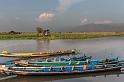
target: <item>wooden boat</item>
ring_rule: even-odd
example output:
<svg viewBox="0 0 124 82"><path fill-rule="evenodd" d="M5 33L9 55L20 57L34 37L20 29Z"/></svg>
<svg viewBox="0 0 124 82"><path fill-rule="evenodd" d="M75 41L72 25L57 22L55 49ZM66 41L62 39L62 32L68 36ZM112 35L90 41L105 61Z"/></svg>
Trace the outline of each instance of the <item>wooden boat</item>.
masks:
<svg viewBox="0 0 124 82"><path fill-rule="evenodd" d="M0 68L2 66L7 67L11 67L15 65L15 64L16 63L12 62L6 61L8 62L0 62Z"/></svg>
<svg viewBox="0 0 124 82"><path fill-rule="evenodd" d="M15 62L16 65L21 66L60 66L75 65L75 66L79 65L77 66L81 65L88 64L86 63L93 64L91 63L95 64L103 66L102 67L107 65L112 66L116 66L114 67L118 66L123 67L124 66L124 62L120 61L116 59L107 59L111 61L102 60L102 61L93 60L88 57L84 56L86 58L84 62L83 60L82 62L82 58L84 60L84 58L82 57L80 57L76 59L77 58L71 58L73 59L69 58L68 60L66 59L61 59L63 60L59 59L61 60L56 60L56 58L53 60L45 59L47 60L36 59L38 60L23 60ZM81 61L77 61L77 59L79 60ZM74 59L76 60L73 60Z"/></svg>
<svg viewBox="0 0 124 82"><path fill-rule="evenodd" d="M38 57L51 56L59 55L70 54L74 54L79 52L75 49L72 50L64 50L51 52L41 52L27 53L8 53L8 52L4 50L0 55L0 56L7 57Z"/></svg>
<svg viewBox="0 0 124 82"><path fill-rule="evenodd" d="M119 61L118 57L116 58L110 59L106 58L106 59L99 62L100 63L112 64L116 64L122 61Z"/></svg>
<svg viewBox="0 0 124 82"><path fill-rule="evenodd" d="M80 71L66 72L27 72L21 71L23 72L16 71L14 72L18 75L52 75L57 74L55 75L62 74L60 75L65 74L79 74L83 73L81 74L92 73L101 72L114 71L120 70L120 68L116 67L112 68L100 69L92 70Z"/></svg>
<svg viewBox="0 0 124 82"><path fill-rule="evenodd" d="M14 63L15 62L10 62L6 61L8 62L0 62L0 65L13 65Z"/></svg>
<svg viewBox="0 0 124 82"><path fill-rule="evenodd" d="M27 60L15 61L15 64L19 66L60 66L75 65L83 65L89 63L89 64L94 63L95 63L95 64L99 62L96 60L91 60L91 56L84 56L86 55L80 57L76 57L72 58L74 57L70 58L61 58L63 59L60 58L56 59L58 58L50 59L51 58L45 59L39 59Z"/></svg>
<svg viewBox="0 0 124 82"><path fill-rule="evenodd" d="M103 65L103 64L107 65L111 65L115 66L124 67L124 61L118 59L118 58L115 58L111 59L107 59L100 61L99 60L99 65Z"/></svg>
<svg viewBox="0 0 124 82"><path fill-rule="evenodd" d="M16 75L10 70L7 70L9 69L7 68L12 66L12 62L0 62L0 80L3 80L11 78L18 76Z"/></svg>
<svg viewBox="0 0 124 82"><path fill-rule="evenodd" d="M60 60L71 61L84 61L88 60L86 59L91 60L92 56L86 56L84 53L84 55L80 57L74 57L65 59L67 58L64 58Z"/></svg>
<svg viewBox="0 0 124 82"><path fill-rule="evenodd" d="M54 74L56 75L61 74L59 75L66 74L80 74L78 73L82 74L91 73L101 72L114 71L122 69L119 67L115 67L101 68L96 68L96 65L92 65L88 66L87 65L84 65L80 66L66 66L62 67L64 66L54 67L14 67L10 69L12 70L16 73L14 74L21 75L54 75Z"/></svg>
<svg viewBox="0 0 124 82"><path fill-rule="evenodd" d="M96 60L93 61L93 60L89 61L71 61L55 62L57 61L53 62L26 62L27 64L25 66L23 65L18 66L16 63L15 66L9 67L8 66L8 70L10 70L14 72L15 74L20 75L46 75L61 74L59 75L64 74L75 74L82 73L80 74L90 73L101 72L112 71L119 70L123 67L118 66L118 64L114 64L114 66L112 62L112 64L104 64L106 63L100 64L102 63L98 64L100 63Z"/></svg>
<svg viewBox="0 0 124 82"><path fill-rule="evenodd" d="M72 65L77 66L88 64L96 64L99 62L95 60L93 60L89 62L85 61L61 61L47 62L35 62L27 61L29 62L24 61L20 62L15 62L15 65L18 66L38 66L36 67L41 66L48 66L46 67L51 66L55 66L53 67L58 66L68 66Z"/></svg>
<svg viewBox="0 0 124 82"><path fill-rule="evenodd" d="M114 64L106 64L102 63L104 64L99 63L99 61L95 60L92 60L88 61L71 61L55 62L28 62L27 66L21 65L20 66L16 65L10 69L15 71L14 72L18 75L50 75L57 74L55 75L61 74L59 75L64 74L76 74L80 73L82 74L101 72L114 71L119 70L122 68L117 64L118 65Z"/></svg>
<svg viewBox="0 0 124 82"><path fill-rule="evenodd" d="M87 70L92 70L96 69L95 65L97 64L93 62L87 63L85 65L85 62L79 62L78 64L78 61L73 61L72 64L68 64L71 62L58 62L60 63L56 62L52 62L48 63L50 62L43 63L43 62L39 64L43 64L40 66L37 65L36 67L35 65L31 66L14 66L9 68L9 70L13 70L16 74L22 75L20 74L25 75L35 75L50 74L70 74L83 72Z"/></svg>

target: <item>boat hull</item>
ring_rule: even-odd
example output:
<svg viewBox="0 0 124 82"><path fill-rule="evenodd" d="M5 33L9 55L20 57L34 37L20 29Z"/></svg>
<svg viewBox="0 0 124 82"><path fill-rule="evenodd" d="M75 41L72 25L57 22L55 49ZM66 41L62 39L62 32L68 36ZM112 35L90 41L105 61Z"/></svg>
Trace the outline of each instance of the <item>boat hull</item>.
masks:
<svg viewBox="0 0 124 82"><path fill-rule="evenodd" d="M43 52L29 53L9 53L3 54L5 53L0 53L0 56L5 57L39 57L52 56L61 55L74 54L78 53L75 49L75 51L70 50L66 50L62 52L57 51L55 52Z"/></svg>
<svg viewBox="0 0 124 82"><path fill-rule="evenodd" d="M91 70L81 71L83 72L79 71L65 72L24 72L20 71L19 73L19 71L15 71L15 74L19 75L30 76L43 75L61 75L68 74L66 75L71 74L83 74L92 73L105 72L112 71L116 71L122 69L119 67L114 67L112 68L99 69Z"/></svg>

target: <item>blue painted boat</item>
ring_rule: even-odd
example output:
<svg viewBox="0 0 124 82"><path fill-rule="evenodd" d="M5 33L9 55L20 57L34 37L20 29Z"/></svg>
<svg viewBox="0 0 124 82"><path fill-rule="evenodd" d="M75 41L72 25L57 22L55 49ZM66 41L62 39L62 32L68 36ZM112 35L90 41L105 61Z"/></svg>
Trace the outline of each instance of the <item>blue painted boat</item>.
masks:
<svg viewBox="0 0 124 82"><path fill-rule="evenodd" d="M48 62L44 63L46 62L43 63L43 62L38 65L38 63L35 67L35 65L31 66L14 66L10 68L9 69L9 70L13 70L16 74L21 75L37 75L52 74L68 74L79 73L83 73L87 71L91 71L96 70L96 68L97 62L95 61L90 62L86 63L88 62L79 61L75 61L69 62L69 61L67 62Z"/></svg>
<svg viewBox="0 0 124 82"><path fill-rule="evenodd" d="M37 67L33 66L34 67L30 66L32 67L26 67L22 66L22 67L15 66L10 68L9 70L12 70L16 73L14 74L21 75L49 75L58 74L56 75L61 74L59 75L66 74L75 74L79 73L83 74L88 73L103 72L110 71L120 70L122 68L118 67L112 67L114 66L110 67L103 67L99 68L98 69L97 64L85 64L87 65L83 65L77 66L79 65L75 66L74 65L66 66L52 66L54 67L50 66L41 66Z"/></svg>
<svg viewBox="0 0 124 82"><path fill-rule="evenodd" d="M0 65L13 65L15 63L13 62L0 62Z"/></svg>
<svg viewBox="0 0 124 82"><path fill-rule="evenodd" d="M80 74L89 73L102 72L111 71L120 70L121 68L118 61L118 63L108 63L95 60L77 61L64 61L66 60L62 61L42 61L36 60L38 61L33 60L35 61L31 60L33 61L29 60L25 60L24 62L15 62L14 61L14 66L11 66L7 69L13 71L15 74L20 75L46 75L61 74L59 75L64 74L71 74L82 73ZM13 62L1 62L1 64L7 64L9 65L10 63L10 66ZM15 63L20 63L19 66ZM111 61L113 62L116 60ZM24 64L26 65L23 65Z"/></svg>
<svg viewBox="0 0 124 82"><path fill-rule="evenodd" d="M83 65L87 63L98 63L98 61L96 60L91 60L91 56L84 56L86 55L79 57L65 58L61 57L63 58L60 58L56 59L58 58L50 59L44 59L46 60L40 59L27 60L23 60L15 62L16 65L21 66L59 66L74 65Z"/></svg>

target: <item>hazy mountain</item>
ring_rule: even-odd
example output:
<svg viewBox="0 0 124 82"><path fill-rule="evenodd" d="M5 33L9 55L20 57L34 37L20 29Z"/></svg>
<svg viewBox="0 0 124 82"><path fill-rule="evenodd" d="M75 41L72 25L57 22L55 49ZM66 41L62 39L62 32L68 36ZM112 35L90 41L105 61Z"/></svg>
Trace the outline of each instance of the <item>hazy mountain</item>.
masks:
<svg viewBox="0 0 124 82"><path fill-rule="evenodd" d="M90 23L92 24L87 24L73 27L71 29L67 29L66 31L71 32L71 31L76 32L120 32L124 31L124 24L120 23L121 24L113 24L115 23L111 24L96 24Z"/></svg>

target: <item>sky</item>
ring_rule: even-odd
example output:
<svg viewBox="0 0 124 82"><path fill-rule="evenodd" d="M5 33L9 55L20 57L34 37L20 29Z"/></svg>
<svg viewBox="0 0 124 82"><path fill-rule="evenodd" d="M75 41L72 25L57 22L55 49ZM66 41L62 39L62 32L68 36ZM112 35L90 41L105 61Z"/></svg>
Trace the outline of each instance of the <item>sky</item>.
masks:
<svg viewBox="0 0 124 82"><path fill-rule="evenodd" d="M60 31L63 29L70 28L76 26L83 25L91 23L97 24L101 24L120 23L124 23L124 0L0 0L0 32L13 30L16 31L26 31L24 32L35 31L36 29L36 27L41 27L45 29L49 29L53 31Z"/></svg>

